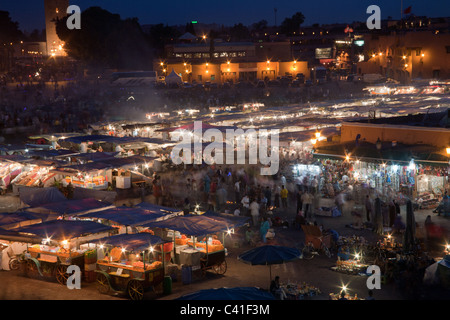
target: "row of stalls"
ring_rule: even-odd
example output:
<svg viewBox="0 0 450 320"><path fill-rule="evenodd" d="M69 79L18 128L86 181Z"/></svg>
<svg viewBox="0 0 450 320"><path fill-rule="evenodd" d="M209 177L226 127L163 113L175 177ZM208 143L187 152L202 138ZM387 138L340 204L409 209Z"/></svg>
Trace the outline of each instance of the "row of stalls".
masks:
<svg viewBox="0 0 450 320"><path fill-rule="evenodd" d="M236 229L248 223L246 218L217 214L211 212L201 215L190 214L185 216L181 210L144 203L134 207L115 207L94 199L68 200L31 206L14 213L5 213L0 215L0 240L2 247L0 266L5 270L20 269L23 274L29 277L59 282L65 286L71 273L66 271L70 265L78 266L85 282L96 282L99 292L106 294L114 292L127 294L131 299L142 299L145 292L163 283L165 293L171 291L171 281L179 279L185 284L190 283L197 269L203 276L210 269L219 274L225 274L227 267L225 258L227 253L225 246L226 237L231 237Z"/></svg>
<svg viewBox="0 0 450 320"><path fill-rule="evenodd" d="M351 147L346 148L347 152L337 150L335 146L322 146L316 149L313 155L315 160L313 169L322 176L325 184L340 185L341 191L346 185L361 186L375 190L381 197L394 198L396 194L400 194L415 200L419 207L425 209L435 208L439 203L447 190L449 181L448 161L425 159L420 155L414 156L407 160L408 155L406 151L402 154L403 147L398 146L398 155L389 154L389 150L383 151L384 157L378 156L368 157L363 154L364 148L368 150L370 147L362 144L351 151ZM377 149L373 145L371 153L376 153ZM428 159L434 154L431 150L427 155ZM328 190L324 187L325 192L332 194Z"/></svg>
<svg viewBox="0 0 450 320"><path fill-rule="evenodd" d="M19 194L19 188L24 187L49 187L61 183L64 187L71 183L73 187L101 190L105 190L114 186L118 188L125 189L130 188L133 181L144 182L149 182L146 175L153 166L156 158L137 155L126 157L117 157L117 153L95 152L97 153L81 153L58 156L59 159L43 158L38 159L19 155L8 155L0 156L0 187L3 193L10 189L15 195Z"/></svg>

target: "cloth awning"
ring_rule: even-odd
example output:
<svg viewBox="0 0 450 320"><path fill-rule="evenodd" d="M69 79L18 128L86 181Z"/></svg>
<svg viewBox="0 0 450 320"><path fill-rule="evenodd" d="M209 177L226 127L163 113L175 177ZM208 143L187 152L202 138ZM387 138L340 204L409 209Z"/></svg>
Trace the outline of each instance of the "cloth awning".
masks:
<svg viewBox="0 0 450 320"><path fill-rule="evenodd" d="M135 156L126 157L120 158L114 158L102 160L101 164L102 163L109 165L113 168L118 168L131 167L153 163L154 160L158 158L154 157L148 157L135 155Z"/></svg>
<svg viewBox="0 0 450 320"><path fill-rule="evenodd" d="M230 228L226 223L219 221L213 219L205 216L195 215L188 215L186 216L179 216L169 219L162 221L158 221L147 223L142 225L142 227L155 228L168 228L166 229L177 231L183 234L191 236L203 236L220 232L225 232Z"/></svg>
<svg viewBox="0 0 450 320"><path fill-rule="evenodd" d="M87 153L80 153L73 155L73 159L74 158L81 161L99 161L116 157L119 153L120 152L91 152Z"/></svg>
<svg viewBox="0 0 450 320"><path fill-rule="evenodd" d="M78 154L78 152L75 152L71 150L65 149L52 149L48 150L30 150L27 154L27 156L32 157L38 157L46 159L49 158L53 158L57 157L73 155Z"/></svg>
<svg viewBox="0 0 450 320"><path fill-rule="evenodd" d="M44 239L49 238L56 241L68 240L92 234L111 231L115 229L113 228L97 222L76 220L54 220L52 221L48 221L25 227L18 228L14 230L20 233L27 234L31 234L40 237Z"/></svg>
<svg viewBox="0 0 450 320"><path fill-rule="evenodd" d="M145 202L138 203L135 207L139 208L144 209L153 213L161 214L162 215L167 218L171 218L178 215L182 215L183 211L179 209L162 206Z"/></svg>
<svg viewBox="0 0 450 320"><path fill-rule="evenodd" d="M43 188L33 187L21 186L18 188L20 200L24 203L30 206L35 207L39 206L43 204L66 201L67 199L57 188L53 187L47 187Z"/></svg>
<svg viewBox="0 0 450 320"><path fill-rule="evenodd" d="M116 144L117 145L133 143L139 143L160 144L166 141L159 139L155 138L135 137L118 137L106 135L87 135L85 136L81 136L73 137L65 139L65 141L77 144L80 144L84 142L110 143Z"/></svg>
<svg viewBox="0 0 450 320"><path fill-rule="evenodd" d="M151 247L157 245L167 242L159 237L145 232L140 233L132 234L121 234L90 241L90 243L96 243L102 245L106 245L123 248L128 251L141 252L147 250Z"/></svg>
<svg viewBox="0 0 450 320"><path fill-rule="evenodd" d="M38 244L36 243L41 243L42 240L43 239L32 235L23 235L16 231L11 230L7 230L1 227L0 228L0 239L5 241L20 242L29 243L33 243Z"/></svg>
<svg viewBox="0 0 450 320"><path fill-rule="evenodd" d="M225 223L229 226L230 230L232 228L238 228L243 226L249 223L250 217L240 216L236 216L229 214L218 213L211 211L207 211L207 212L203 214L203 216Z"/></svg>
<svg viewBox="0 0 450 320"><path fill-rule="evenodd" d="M113 208L115 206L93 199L73 199L64 201L45 204L38 207L27 208L27 211L38 213L48 214L47 220L57 219L56 218L61 215L68 216L73 216L81 214Z"/></svg>
<svg viewBox="0 0 450 320"><path fill-rule="evenodd" d="M38 223L42 222L42 216L39 214L23 211L16 211L18 212L8 213L4 212L0 214L0 227L6 229L10 229L14 227L18 227L22 225L22 224L26 225L34 223Z"/></svg>
<svg viewBox="0 0 450 320"><path fill-rule="evenodd" d="M93 218L104 219L109 220L122 225L131 226L136 226L152 221L159 221L164 219L164 214L150 211L144 209L138 208L120 207L109 209L85 214L78 216L81 218Z"/></svg>

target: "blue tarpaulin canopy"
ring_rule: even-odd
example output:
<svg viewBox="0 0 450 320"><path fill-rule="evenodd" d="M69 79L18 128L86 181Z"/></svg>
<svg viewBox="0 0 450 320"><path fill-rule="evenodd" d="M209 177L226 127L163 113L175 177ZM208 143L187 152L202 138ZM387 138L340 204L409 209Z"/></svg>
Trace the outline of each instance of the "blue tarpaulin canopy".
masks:
<svg viewBox="0 0 450 320"><path fill-rule="evenodd" d="M68 166L65 166L61 168L57 168L56 170L52 170L52 172L59 172L64 171L64 172L68 171L81 172L87 172L104 170L113 168L112 165L103 162L97 161L95 162L89 162L84 164L80 164Z"/></svg>
<svg viewBox="0 0 450 320"><path fill-rule="evenodd" d="M128 251L141 252L147 250L152 246L164 243L169 241L162 240L160 237L145 232L140 233L132 234L121 234L90 241L90 243L95 243L104 245L108 245L123 248Z"/></svg>
<svg viewBox="0 0 450 320"><path fill-rule="evenodd" d="M65 141L77 144L80 144L84 142L99 142L113 143L119 145L123 144L138 143L146 143L159 144L163 141L160 139L140 137L118 137L106 135L87 135L83 136L72 137L65 139Z"/></svg>
<svg viewBox="0 0 450 320"><path fill-rule="evenodd" d="M22 155L12 154L14 155L0 155L0 161L18 162L30 161L28 160L30 159Z"/></svg>
<svg viewBox="0 0 450 320"><path fill-rule="evenodd" d="M113 206L94 199L78 199L74 200L68 200L64 201L45 204L38 207L27 208L27 211L50 214L48 216L57 215L64 215L69 216L96 211L106 210L104 209L112 208Z"/></svg>
<svg viewBox="0 0 450 320"><path fill-rule="evenodd" d="M105 203L113 204L117 197L117 192L115 191L109 191L90 189L79 187L75 187L74 189L73 198L71 199L82 199L93 198L97 200L101 201Z"/></svg>
<svg viewBox="0 0 450 320"><path fill-rule="evenodd" d="M31 243L39 243L43 240L42 239L35 236L25 236L16 231L11 230L7 230L0 227L0 239L8 241L26 242Z"/></svg>
<svg viewBox="0 0 450 320"><path fill-rule="evenodd" d="M149 157L134 155L136 156L132 156L120 158L115 158L105 159L100 162L103 163L110 165L113 168L118 168L130 166L137 166L148 163L151 163L157 158L153 157Z"/></svg>
<svg viewBox="0 0 450 320"><path fill-rule="evenodd" d="M158 205L145 202L142 202L135 206L135 207L143 209L150 211L154 213L158 213L164 215L174 215L172 214L178 215L183 213L183 211L182 210Z"/></svg>
<svg viewBox="0 0 450 320"><path fill-rule="evenodd" d="M130 226L136 226L151 221L155 221L160 219L164 217L164 214L160 213L153 212L139 208L117 207L118 208L108 209L104 210L80 215L80 218L93 218L106 219L123 225Z"/></svg>
<svg viewBox="0 0 450 320"><path fill-rule="evenodd" d="M49 238L56 241L68 240L87 235L111 231L115 229L113 228L97 222L76 220L53 220L29 226L18 228L13 230L21 233L32 234L45 239Z"/></svg>
<svg viewBox="0 0 450 320"><path fill-rule="evenodd" d="M30 150L27 154L27 156L32 157L51 158L63 156L73 155L78 153L71 150L65 149L51 149L49 150Z"/></svg>
<svg viewBox="0 0 450 320"><path fill-rule="evenodd" d="M30 206L36 207L45 204L56 202L66 201L67 199L58 189L54 187L50 187L42 188L35 187L19 186L19 196L21 201L26 204Z"/></svg>
<svg viewBox="0 0 450 320"><path fill-rule="evenodd" d="M183 234L191 236L202 236L215 233L227 231L229 228L227 224L223 222L212 219L208 217L197 215L189 215L185 216L179 216L162 221L158 221L147 223L142 225L142 227L155 228L166 228L170 230L178 231Z"/></svg>
<svg viewBox="0 0 450 320"><path fill-rule="evenodd" d="M240 216L236 216L229 214L218 213L211 211L207 211L207 212L203 214L203 216L223 222L228 224L230 228L236 228L241 227L245 225L249 222L250 218L251 217Z"/></svg>
<svg viewBox="0 0 450 320"><path fill-rule="evenodd" d="M80 153L73 156L75 159L83 161L99 161L107 159L113 158L119 154L119 152L90 152L86 153Z"/></svg>
<svg viewBox="0 0 450 320"><path fill-rule="evenodd" d="M110 157L82 164L73 165L69 166L60 166L50 172L56 173L69 174L76 174L79 172L87 172L122 168L139 166L140 165L150 164L157 158L153 157L149 157L141 156L135 155L137 156L124 157L120 158L114 157Z"/></svg>
<svg viewBox="0 0 450 320"><path fill-rule="evenodd" d="M7 226L24 223L35 221L38 222L42 222L42 215L34 213L23 211L24 212L18 211L17 212L9 213L0 213L0 226L5 228L8 229Z"/></svg>
<svg viewBox="0 0 450 320"><path fill-rule="evenodd" d="M270 293L266 291L256 287L237 287L233 288L220 288L199 290L199 291L184 295L174 300L275 300L275 297Z"/></svg>

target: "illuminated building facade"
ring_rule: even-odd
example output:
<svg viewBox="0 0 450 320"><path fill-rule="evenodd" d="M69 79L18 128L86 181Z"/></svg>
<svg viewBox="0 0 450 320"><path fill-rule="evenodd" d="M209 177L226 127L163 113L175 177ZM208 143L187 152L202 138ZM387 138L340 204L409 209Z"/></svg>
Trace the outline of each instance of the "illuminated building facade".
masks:
<svg viewBox="0 0 450 320"><path fill-rule="evenodd" d="M66 53L64 49L64 43L58 36L56 31L55 20L57 19L61 19L67 15L66 11L69 5L69 0L44 0L45 13L46 31L47 54L50 56L66 56Z"/></svg>

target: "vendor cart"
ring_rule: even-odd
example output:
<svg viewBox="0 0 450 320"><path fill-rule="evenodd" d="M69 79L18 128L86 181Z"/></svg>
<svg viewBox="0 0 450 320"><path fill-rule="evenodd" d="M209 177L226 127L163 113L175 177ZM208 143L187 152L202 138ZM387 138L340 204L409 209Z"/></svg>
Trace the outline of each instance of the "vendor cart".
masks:
<svg viewBox="0 0 450 320"><path fill-rule="evenodd" d="M212 253L207 253L200 259L202 272L202 275L205 275L207 270L212 269L216 274L221 275L225 274L227 270L227 263L225 257L225 250L219 250L221 251L210 252Z"/></svg>
<svg viewBox="0 0 450 320"><path fill-rule="evenodd" d="M42 239L41 244L32 245L27 247L24 258L21 262L22 269L25 275L34 278L41 278L45 280L50 280L55 279L61 284L65 285L70 275L67 271L69 266L73 265L78 267L83 274L85 270L85 255L86 249L81 248L83 242L87 242L87 238L94 240L96 236L100 237L108 234L114 230L113 228L99 223L90 221L68 220L52 220L23 227L16 229L19 234L29 235L29 234Z"/></svg>
<svg viewBox="0 0 450 320"><path fill-rule="evenodd" d="M53 250L51 247L38 245L28 248L24 261L25 265L25 270L26 275L32 278L37 278L41 277L49 279L53 278L57 280L57 282L63 285L66 285L69 275L67 272L67 268L71 265L77 265L83 273L84 269L84 253L67 249Z"/></svg>
<svg viewBox="0 0 450 320"><path fill-rule="evenodd" d="M323 247L330 249L332 245L331 242L332 239L331 234L324 234L318 226L312 225L303 225L301 226L305 236L305 244L307 244L311 243L314 248L314 249L318 250L323 249Z"/></svg>
<svg viewBox="0 0 450 320"><path fill-rule="evenodd" d="M226 254L226 250L221 242L212 238L207 241L187 241L188 245L194 248L201 253L200 262L200 268L202 271L202 276L206 276L206 271L212 269L216 274L221 275L225 274L227 270Z"/></svg>
<svg viewBox="0 0 450 320"><path fill-rule="evenodd" d="M97 273L97 288L100 293L107 294L111 292L111 291L125 293L133 300L142 300L145 292L150 289L154 289L155 286L163 282L164 276L164 269L161 264L160 264L152 269L148 269L143 267L129 266L120 263L104 261L97 261L97 270L94 271ZM148 267L152 268L153 267L150 263Z"/></svg>
<svg viewBox="0 0 450 320"><path fill-rule="evenodd" d="M116 293L127 294L131 300L142 300L146 292L151 290L155 291L155 287L163 282L164 278L164 262L154 261L150 258L153 256L153 246L164 242L161 238L147 233L139 233L137 234L122 234L98 240L101 245L99 250L103 250L103 245L105 244L113 247L104 258L97 261L96 270L96 279L98 291L103 294Z"/></svg>

